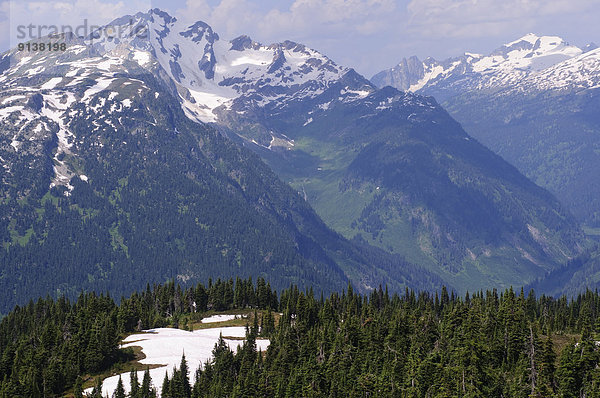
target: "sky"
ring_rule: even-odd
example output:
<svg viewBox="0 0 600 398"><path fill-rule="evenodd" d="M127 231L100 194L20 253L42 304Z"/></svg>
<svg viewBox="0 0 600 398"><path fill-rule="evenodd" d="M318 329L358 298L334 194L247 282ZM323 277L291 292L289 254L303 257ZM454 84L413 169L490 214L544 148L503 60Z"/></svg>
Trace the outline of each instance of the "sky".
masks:
<svg viewBox="0 0 600 398"><path fill-rule="evenodd" d="M583 46L591 41L600 44L600 0L53 0L0 0L0 51L5 51L22 41L17 38L19 26L44 26L55 25L82 26L85 20L90 25L103 25L120 16L158 7L183 20L208 22L224 41L245 34L264 44L292 40L306 45L323 53L340 65L351 67L368 78L380 70L394 66L404 57L415 55L422 59L428 56L443 59L469 52L485 54L528 33L559 36L574 45Z"/></svg>

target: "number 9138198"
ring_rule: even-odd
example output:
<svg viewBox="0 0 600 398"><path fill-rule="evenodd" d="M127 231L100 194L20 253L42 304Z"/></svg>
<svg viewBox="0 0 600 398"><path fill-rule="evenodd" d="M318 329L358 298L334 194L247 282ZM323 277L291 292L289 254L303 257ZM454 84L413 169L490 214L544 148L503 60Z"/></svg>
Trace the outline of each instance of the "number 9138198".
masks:
<svg viewBox="0 0 600 398"><path fill-rule="evenodd" d="M52 51L66 51L67 47L66 43L55 43L47 42L49 43L43 42L29 42L27 43L19 43L17 47L17 51L41 52L47 51L51 52Z"/></svg>

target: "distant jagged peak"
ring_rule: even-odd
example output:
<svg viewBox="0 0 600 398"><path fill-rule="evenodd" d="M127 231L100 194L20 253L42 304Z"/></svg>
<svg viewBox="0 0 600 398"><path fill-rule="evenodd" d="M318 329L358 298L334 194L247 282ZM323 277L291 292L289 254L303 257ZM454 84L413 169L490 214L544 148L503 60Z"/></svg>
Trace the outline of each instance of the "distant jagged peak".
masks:
<svg viewBox="0 0 600 398"><path fill-rule="evenodd" d="M198 21L193 24L189 26L187 30L179 33L182 37L191 38L191 41L198 42L206 38L207 41L213 43L219 39L218 34L214 32L210 26L206 23L202 21Z"/></svg>
<svg viewBox="0 0 600 398"><path fill-rule="evenodd" d="M560 36L550 35L538 35L534 33L529 33L509 43L503 45L503 47L511 47L516 45L528 43L535 46L545 45L549 47L562 45L569 46L570 44Z"/></svg>
<svg viewBox="0 0 600 398"><path fill-rule="evenodd" d="M159 9L160 8L155 8L149 11L150 15L156 16L162 18L165 23L173 23L177 21L177 18L176 18L172 16L167 12Z"/></svg>
<svg viewBox="0 0 600 398"><path fill-rule="evenodd" d="M481 58L485 55L482 54L469 52L465 52L463 55L465 58L470 59L468 58L477 59Z"/></svg>
<svg viewBox="0 0 600 398"><path fill-rule="evenodd" d="M258 50L262 45L259 43L252 40L249 36L245 35L241 35L230 41L231 46L230 50L243 51L247 49Z"/></svg>
<svg viewBox="0 0 600 398"><path fill-rule="evenodd" d="M405 58L394 67L375 74L371 80L377 86L391 85L397 88L414 92L425 90L433 90L438 98L444 99L446 94L461 90L484 89L496 89L514 86L520 82L548 72L559 70L572 76L577 82L587 78L583 75L576 78L577 70L592 70L588 65L596 66L594 55L597 47L593 42L584 48L572 45L560 36L529 33L499 47L487 55L466 52L459 56L441 61L429 57L421 61L415 57ZM587 64L583 69L577 65L583 62ZM561 83L570 79L561 78ZM585 86L590 86L589 81Z"/></svg>

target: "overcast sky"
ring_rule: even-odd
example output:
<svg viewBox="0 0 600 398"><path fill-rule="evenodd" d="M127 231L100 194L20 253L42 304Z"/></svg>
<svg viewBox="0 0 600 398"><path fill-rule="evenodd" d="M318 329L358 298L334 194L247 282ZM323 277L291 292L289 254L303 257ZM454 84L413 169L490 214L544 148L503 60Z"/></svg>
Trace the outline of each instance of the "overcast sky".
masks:
<svg viewBox="0 0 600 398"><path fill-rule="evenodd" d="M600 44L600 0L259 0L54 0L16 0L9 2L0 0L0 51L18 43L16 27L20 24L77 26L87 19L89 24L103 25L120 16L158 7L181 19L206 21L225 41L245 33L265 45L287 39L303 43L322 52L339 64L352 67L369 78L377 71L395 65L404 57L416 55L422 58L429 56L440 59L468 52L488 53L502 44L516 39L530 32L542 35L558 35L573 44L582 46L592 41Z"/></svg>

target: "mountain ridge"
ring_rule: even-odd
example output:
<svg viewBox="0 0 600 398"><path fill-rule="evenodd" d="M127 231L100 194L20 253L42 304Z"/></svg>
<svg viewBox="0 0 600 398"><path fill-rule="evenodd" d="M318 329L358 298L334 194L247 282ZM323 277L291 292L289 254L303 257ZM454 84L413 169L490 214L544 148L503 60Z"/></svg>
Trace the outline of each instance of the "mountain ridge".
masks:
<svg viewBox="0 0 600 398"><path fill-rule="evenodd" d="M426 95L433 95L462 124L469 133L513 164L532 180L551 191L584 223L592 227L600 226L600 203L597 198L600 190L595 174L600 164L600 121L594 112L600 87L600 50L594 45L578 48L555 36L540 37L530 35L530 40L519 40L501 47L500 57L496 51L487 56L458 57L441 62L429 58L422 62L416 58L373 76L375 84L390 84ZM525 42L525 50L505 51L510 47ZM484 60L491 68L478 70L476 66ZM456 68L452 62L460 64ZM492 61L498 61L495 67Z"/></svg>

